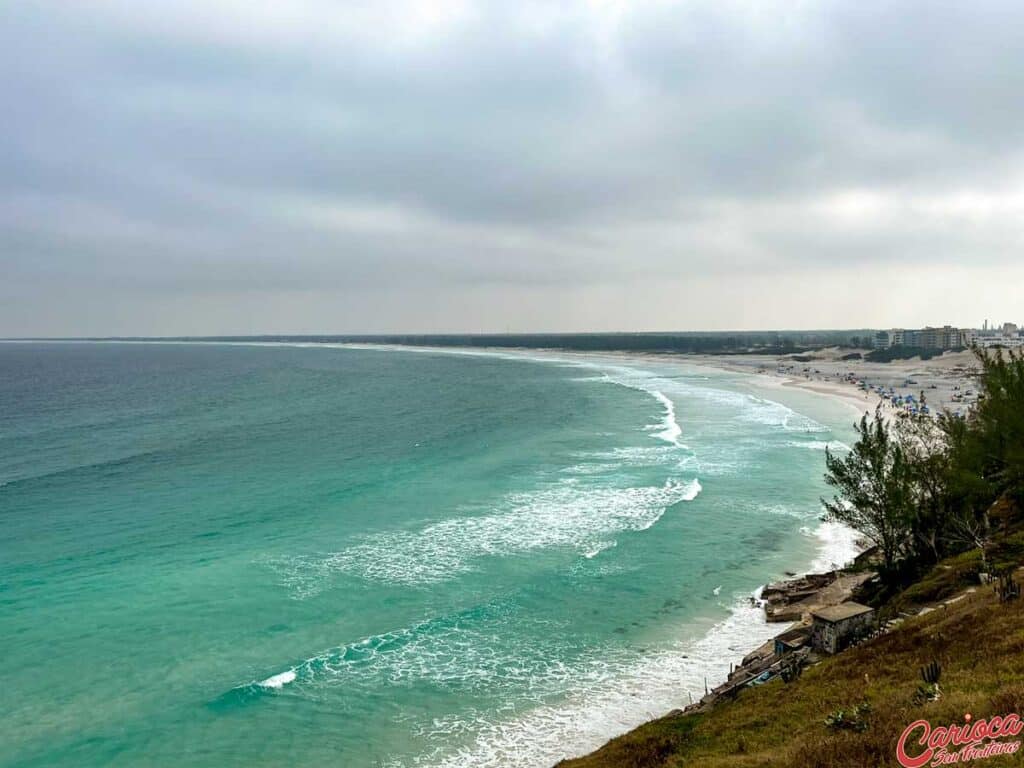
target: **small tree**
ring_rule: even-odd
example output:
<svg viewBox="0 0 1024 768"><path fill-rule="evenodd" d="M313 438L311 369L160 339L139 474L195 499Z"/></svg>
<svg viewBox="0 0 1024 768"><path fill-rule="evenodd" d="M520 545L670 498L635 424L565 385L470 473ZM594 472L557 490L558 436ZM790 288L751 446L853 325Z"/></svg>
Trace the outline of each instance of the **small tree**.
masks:
<svg viewBox="0 0 1024 768"><path fill-rule="evenodd" d="M913 486L911 467L900 441L894 438L882 415L880 406L871 420L866 413L856 427L859 436L850 452L839 456L826 451L826 483L838 490L832 500L821 499L829 519L843 523L862 533L880 548L886 571L891 573L906 549L911 533Z"/></svg>
<svg viewBox="0 0 1024 768"><path fill-rule="evenodd" d="M979 550L980 554L980 567L982 572L989 573L989 566L987 556L991 538L991 526L988 511L975 512L968 508L953 516L950 522L948 535L953 541L962 543Z"/></svg>
<svg viewBox="0 0 1024 768"><path fill-rule="evenodd" d="M935 419L923 412L903 417L893 428L907 464L912 491L909 522L912 538L910 544L918 561L937 561L943 556L954 500L950 495L951 454L941 420L947 416ZM923 392L920 401L925 402Z"/></svg>
<svg viewBox="0 0 1024 768"><path fill-rule="evenodd" d="M1006 493L1019 504L1024 502L1024 354L1008 352L1005 356L1000 349L993 354L980 350L975 350L981 366L981 398L971 418L971 432L976 442L975 449L980 453L981 473L992 485L995 497Z"/></svg>

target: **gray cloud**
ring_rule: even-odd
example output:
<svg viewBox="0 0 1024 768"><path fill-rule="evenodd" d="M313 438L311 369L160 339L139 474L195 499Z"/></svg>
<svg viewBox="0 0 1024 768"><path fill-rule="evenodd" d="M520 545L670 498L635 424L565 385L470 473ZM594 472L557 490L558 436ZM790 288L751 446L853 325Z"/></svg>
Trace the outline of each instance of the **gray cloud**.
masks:
<svg viewBox="0 0 1024 768"><path fill-rule="evenodd" d="M7 106L0 154L0 334L304 332L819 326L971 321L1020 311L1024 152L1024 8L1017 3L779 3L589 0L564 4L397 0L366 4L300 0L263 9L232 0L146 4L86 0L73 4L41 1L7 8L0 30L0 95ZM818 300L840 282L861 304ZM798 290L802 299L779 303L766 293Z"/></svg>

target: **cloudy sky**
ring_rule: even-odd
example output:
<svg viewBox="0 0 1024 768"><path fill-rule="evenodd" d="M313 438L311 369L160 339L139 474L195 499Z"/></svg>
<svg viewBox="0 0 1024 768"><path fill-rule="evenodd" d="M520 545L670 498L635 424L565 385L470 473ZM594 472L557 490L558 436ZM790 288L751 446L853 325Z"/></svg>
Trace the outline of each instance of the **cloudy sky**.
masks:
<svg viewBox="0 0 1024 768"><path fill-rule="evenodd" d="M1024 320L1024 2L871 2L583 0L560 3L528 0L284 0L270 4L236 0L15 0L0 6L0 335L721 329L884 326Z"/></svg>

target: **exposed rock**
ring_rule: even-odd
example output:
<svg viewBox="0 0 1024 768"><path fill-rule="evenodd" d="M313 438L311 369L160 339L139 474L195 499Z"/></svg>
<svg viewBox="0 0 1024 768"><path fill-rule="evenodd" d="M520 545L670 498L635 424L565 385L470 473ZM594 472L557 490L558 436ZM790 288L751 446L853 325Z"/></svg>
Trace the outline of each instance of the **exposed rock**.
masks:
<svg viewBox="0 0 1024 768"><path fill-rule="evenodd" d="M791 580L773 583L766 586L762 592L766 620L770 622L797 622L803 620L813 611L848 601L859 586L875 576L873 572L847 573L835 571L823 574L810 574Z"/></svg>

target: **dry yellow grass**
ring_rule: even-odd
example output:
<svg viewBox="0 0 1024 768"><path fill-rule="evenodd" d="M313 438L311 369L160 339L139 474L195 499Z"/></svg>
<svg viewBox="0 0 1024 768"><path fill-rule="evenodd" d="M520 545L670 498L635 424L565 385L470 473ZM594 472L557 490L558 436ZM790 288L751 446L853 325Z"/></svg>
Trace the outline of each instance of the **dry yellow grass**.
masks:
<svg viewBox="0 0 1024 768"><path fill-rule="evenodd" d="M1001 605L991 588L981 588L943 609L909 620L897 630L806 670L800 680L788 685L779 681L746 690L735 700L721 704L705 715L664 717L610 742L592 755L559 763L560 768L651 768L689 766L704 768L744 768L756 766L792 766L800 768L859 768L897 765L894 746L906 725L922 717L936 725L962 722L968 711L976 718L1024 711L1024 599ZM829 729L823 721L831 712L867 701L870 705L865 732ZM922 667L934 659L942 665L941 700L922 704L914 702ZM1020 753L988 759L983 764L994 767L1024 764Z"/></svg>

